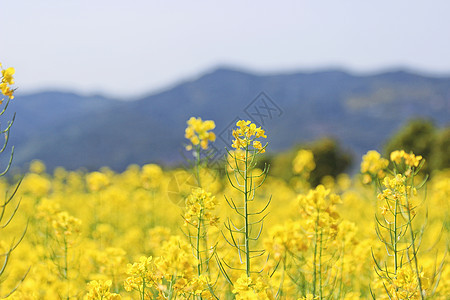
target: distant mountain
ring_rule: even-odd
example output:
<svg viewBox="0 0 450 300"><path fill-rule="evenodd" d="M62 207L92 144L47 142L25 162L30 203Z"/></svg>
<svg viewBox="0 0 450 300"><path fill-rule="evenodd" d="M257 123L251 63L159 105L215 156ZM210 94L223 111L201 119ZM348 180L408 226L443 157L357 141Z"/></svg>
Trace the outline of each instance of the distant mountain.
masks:
<svg viewBox="0 0 450 300"><path fill-rule="evenodd" d="M358 157L370 149L379 149L383 142L407 120L413 117L432 118L437 125L448 125L450 121L450 77L441 78L427 77L403 71L388 72L367 76L357 76L340 70L329 70L320 72L260 75L224 68L219 68L194 80L185 82L165 91L132 101L119 101L98 96L87 97L69 93L49 92L26 95L18 95L8 110L17 112L16 120L11 133L11 143L16 146L15 165L20 167L33 159L42 159L50 169L61 165L69 169L84 167L93 170L105 165L121 171L131 163L141 164L150 162L169 163L180 161L186 121L192 116L215 120L217 126L215 131L219 138L215 144L220 151L231 144L230 129L236 119L251 119L264 127L267 132L270 151L278 151L303 141L312 140L325 135L335 137Z"/></svg>

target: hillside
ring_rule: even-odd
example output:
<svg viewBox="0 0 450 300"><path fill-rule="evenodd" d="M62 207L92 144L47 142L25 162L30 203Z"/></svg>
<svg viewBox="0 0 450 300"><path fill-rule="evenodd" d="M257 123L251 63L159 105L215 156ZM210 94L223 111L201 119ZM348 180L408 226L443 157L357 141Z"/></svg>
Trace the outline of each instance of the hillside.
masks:
<svg viewBox="0 0 450 300"><path fill-rule="evenodd" d="M131 101L119 101L98 96L87 97L69 93L51 92L17 96L9 109L18 113L12 132L11 144L16 145L15 166L23 166L33 159L42 159L51 169L57 166L73 169L84 167L93 170L105 165L121 171L131 163L141 164L150 162L169 163L180 161L186 119L192 116L215 120L217 126L215 131L218 136L216 147L222 149L230 144L229 131L230 125L238 118L247 119L251 118L265 127L268 134L269 150L274 151L285 149L299 142L315 139L323 135L335 137L353 153L358 156L370 149L377 149L396 130L410 118L419 116L433 119L438 126L448 124L450 120L450 78L439 78L427 77L403 71L388 72L367 76L357 76L343 71L333 70L305 73L258 75L230 69L220 68L193 80L187 81L162 92Z"/></svg>

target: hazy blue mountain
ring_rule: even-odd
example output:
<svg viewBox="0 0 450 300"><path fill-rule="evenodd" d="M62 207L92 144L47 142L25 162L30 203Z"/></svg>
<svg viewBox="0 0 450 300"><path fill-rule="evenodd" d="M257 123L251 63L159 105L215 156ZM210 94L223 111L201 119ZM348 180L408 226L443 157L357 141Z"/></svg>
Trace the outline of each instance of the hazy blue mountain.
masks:
<svg viewBox="0 0 450 300"><path fill-rule="evenodd" d="M150 162L171 163L181 160L186 122L192 115L215 121L217 126L215 131L219 138L215 144L220 151L232 143L229 137L230 126L237 118L252 119L267 130L270 151L282 150L302 141L311 140L325 135L335 137L358 157L369 149L378 149L387 138L410 118L419 116L433 119L437 125L449 124L450 118L450 77L441 78L427 77L403 71L388 72L367 76L359 76L337 70L328 70L319 72L260 75L224 68L219 68L191 81L187 81L165 91L132 101L119 101L98 96L87 97L69 93L49 92L23 96L18 95L9 109L17 112L16 121L13 128L11 141L16 147L15 166L21 166L33 159L41 159L51 168L62 166L71 169L82 167L96 169L102 166L109 166L117 170L122 170L131 163L141 164Z"/></svg>

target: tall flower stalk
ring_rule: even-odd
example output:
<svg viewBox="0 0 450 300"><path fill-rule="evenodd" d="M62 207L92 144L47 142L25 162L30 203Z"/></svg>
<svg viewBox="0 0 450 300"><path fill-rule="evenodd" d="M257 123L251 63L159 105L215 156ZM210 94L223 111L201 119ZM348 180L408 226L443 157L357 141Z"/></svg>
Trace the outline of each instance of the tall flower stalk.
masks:
<svg viewBox="0 0 450 300"><path fill-rule="evenodd" d="M0 112L0 117L2 117L6 111L11 100L14 99L14 95L15 89L12 87L15 83L14 79L15 69L11 67L4 70L0 62L1 75L0 79L0 106L4 103L5 97L8 97L3 107ZM20 203L20 199L11 212L6 208L12 204L13 199L17 192L21 181L19 181L10 195L8 194L0 205L0 229L5 229L10 224L18 210ZM11 254L21 242L25 235L28 225L25 229L17 241L13 241L12 243L6 251L0 254L3 258L3 261L0 265L0 283L4 280L6 276L4 276L6 268L9 262ZM13 124L15 117L15 113L10 121L6 123L7 125L4 129L0 128L0 132L4 137L3 144L0 149L0 155L6 150L9 139L10 130ZM6 168L0 171L0 177L5 175L9 170L13 159L14 151L14 145L11 150L10 158ZM16 287L9 291L7 295L0 295L6 298L14 292L22 281L24 280L28 272L28 270L21 279Z"/></svg>
<svg viewBox="0 0 450 300"><path fill-rule="evenodd" d="M416 230L413 222L417 216L419 205L413 198L417 195L417 191L427 182L427 176L420 185L415 183L415 178L424 163L422 156L417 156L412 153L407 154L404 150L391 152L390 159L393 167L390 171L391 176L385 177L380 186L381 188L378 194L378 199L381 203L381 211L376 217L376 232L379 239L385 246L388 256L393 258L380 263L374 257L376 273L385 292L390 299L426 299L429 286L425 279L425 275L419 262L419 250L426 225L421 226L421 230Z"/></svg>
<svg viewBox="0 0 450 300"><path fill-rule="evenodd" d="M214 142L216 138L215 134L211 130L215 129L215 123L211 120L207 120L203 121L201 118L197 118L191 117L187 122L188 126L185 130L185 138L189 139L190 144L186 146L186 150L193 151L194 160L193 165L194 174L197 182L198 187L202 187L200 175L200 171L202 164L201 150L207 150L210 142Z"/></svg>
<svg viewBox="0 0 450 300"><path fill-rule="evenodd" d="M298 198L300 209L300 215L303 222L302 226L311 247L312 255L312 263L309 263L311 269L312 277L308 291L303 291L310 293L318 299L328 299L334 292L334 287L339 279L336 274L332 274L332 265L337 261L338 257L334 258L337 255L336 246L331 246L336 242L336 238L339 233L339 226L341 219L337 211L337 204L341 203L340 197L324 187L323 185L319 185L314 190L310 190L307 194L300 194ZM326 292L325 287L329 287Z"/></svg>
<svg viewBox="0 0 450 300"><path fill-rule="evenodd" d="M236 123L237 129L233 130L233 136L234 138L232 147L237 149L232 152L228 151L228 158L227 162L229 172L226 172L228 180L233 187L242 194L242 200L238 202L230 198L225 197L228 204L240 218L240 223L237 224L230 218L226 221L225 226L227 234L223 235L228 244L237 250L239 256L239 260L243 267L238 268L234 267L222 260L225 265L232 269L244 271L247 278L250 278L252 273L258 272L252 268L252 260L263 255L266 250L252 249L252 243L258 240L262 232L264 220L267 215L266 210L270 202L270 198L261 210L256 210L254 203L257 189L261 187L267 177L269 168L266 164L263 171L255 172L258 156L265 151L267 144L264 147L258 139L267 137L264 130L249 121L240 120ZM219 264L224 275L231 282L229 277L219 260ZM259 227L256 235L252 234L252 228L256 226Z"/></svg>
<svg viewBox="0 0 450 300"><path fill-rule="evenodd" d="M215 245L210 247L208 240L208 226L217 226L219 218L213 212L217 204L215 197L202 188L201 170L208 158L207 156L202 156L201 152L207 150L210 142L215 142L216 136L212 131L215 127L214 121L191 117L187 122L188 126L185 131L185 137L190 140L190 144L186 146L186 150L193 151L194 160L193 163L193 173L195 177L198 188L193 188L191 194L185 199L186 211L184 216L185 224L188 228L187 235L197 261L197 273L198 279L205 275L209 281L210 273L209 263L215 252ZM208 283L209 292L214 295L213 287ZM194 233L190 233L189 226L194 228ZM197 298L202 299L202 295L196 295Z"/></svg>

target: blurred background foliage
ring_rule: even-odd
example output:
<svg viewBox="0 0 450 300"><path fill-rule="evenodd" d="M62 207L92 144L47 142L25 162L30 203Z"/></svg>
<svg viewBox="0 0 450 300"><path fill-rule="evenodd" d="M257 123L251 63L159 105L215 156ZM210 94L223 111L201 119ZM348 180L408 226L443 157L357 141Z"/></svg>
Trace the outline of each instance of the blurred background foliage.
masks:
<svg viewBox="0 0 450 300"><path fill-rule="evenodd" d="M265 163L271 164L270 174L288 181L294 176L292 168L292 162L296 154L301 149L311 150L317 167L311 172L309 179L310 186L318 186L326 175L335 178L340 174L345 172L351 174L359 171L359 167L360 161L353 159L353 153L335 139L329 137L325 137L312 142L298 144L288 150L272 155L268 154L261 160L260 165L261 169ZM436 170L442 170L450 167L450 126L440 128L436 127L433 122L427 119L411 119L388 139L383 146L383 156L387 158L392 151L400 149L422 155L426 161L423 171L431 175Z"/></svg>
<svg viewBox="0 0 450 300"><path fill-rule="evenodd" d="M388 140L384 147L384 155L387 156L394 150L402 149L408 152L412 151L421 155L426 159L425 171L430 173L434 170L441 170L450 167L450 127L437 128L432 121L425 119L415 119L411 120Z"/></svg>

